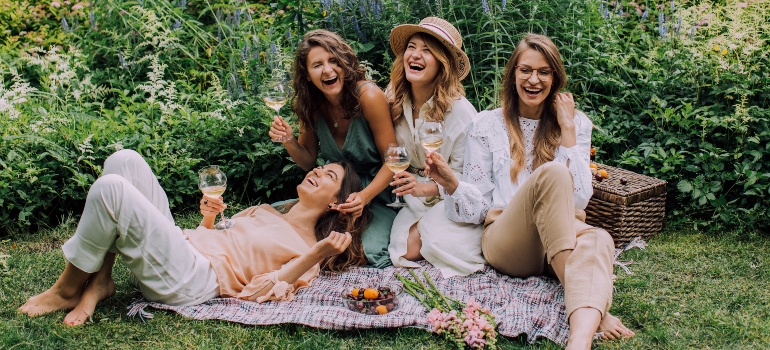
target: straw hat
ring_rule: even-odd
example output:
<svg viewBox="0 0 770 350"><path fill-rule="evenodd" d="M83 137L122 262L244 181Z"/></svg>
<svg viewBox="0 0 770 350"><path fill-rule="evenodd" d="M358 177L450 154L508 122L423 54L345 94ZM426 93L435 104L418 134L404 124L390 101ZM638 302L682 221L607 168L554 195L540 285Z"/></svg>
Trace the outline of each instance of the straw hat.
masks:
<svg viewBox="0 0 770 350"><path fill-rule="evenodd" d="M413 35L417 33L425 33L437 39L446 47L449 52L454 54L457 71L461 81L469 74L470 66L468 57L462 50L462 38L458 30L450 23L443 19L436 17L426 17L418 25L408 24L396 26L391 32L390 37L391 50L397 55L404 52L409 39Z"/></svg>

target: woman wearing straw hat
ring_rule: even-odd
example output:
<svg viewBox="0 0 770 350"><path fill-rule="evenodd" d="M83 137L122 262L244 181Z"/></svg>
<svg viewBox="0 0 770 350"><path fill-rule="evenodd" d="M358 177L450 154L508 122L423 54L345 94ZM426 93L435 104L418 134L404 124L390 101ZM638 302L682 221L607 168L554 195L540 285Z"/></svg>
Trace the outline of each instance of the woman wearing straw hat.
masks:
<svg viewBox="0 0 770 350"><path fill-rule="evenodd" d="M394 173L382 165L382 156L390 143L396 143L393 126L390 119L388 102L382 90L373 83L365 79L365 72L351 47L337 34L326 30L318 29L306 33L296 52L294 66L292 109L298 116L300 127L299 137L294 138L294 129L279 116L275 117L269 132L270 137L283 139L282 143L293 160L306 171L315 167L319 156L328 161L347 161L353 164L364 187L362 191L351 194L347 201L338 205L336 210L357 217L361 214L368 204L374 215L371 223L363 235L363 245L370 266L381 268L391 265L387 250L393 221L397 212L385 205L394 199L387 186Z"/></svg>
<svg viewBox="0 0 770 350"><path fill-rule="evenodd" d="M572 94L559 92L567 84L566 72L558 49L550 39L542 35L528 34L517 45L506 67L501 96L502 108L480 113L469 129L465 155L464 173L461 182L441 154L432 154L426 161L426 168L446 192L446 215L453 221L485 225L481 243L485 259L497 270L510 276L523 278L546 274L555 275L564 287L566 310L570 331L567 349L590 349L593 336L598 329L606 340L635 334L608 312L612 301L613 284L612 279L614 246L612 238L606 231L589 226L579 219L592 194L591 173L588 165L592 123L582 112L576 110Z"/></svg>
<svg viewBox="0 0 770 350"><path fill-rule="evenodd" d="M393 29L390 36L391 47L396 56L391 72L391 83L386 94L392 103L391 112L398 142L409 150L411 165L408 171L397 174L390 185L397 186L394 192L405 199L407 206L400 211L393 224L389 253L394 265L401 267L420 267L415 261L425 259L439 269L445 277L470 274L483 268L485 263L481 253L480 239L482 231L480 225L454 222L447 219L444 213L441 186L434 182L418 181L427 178L422 168L427 150L421 145L418 130L425 121L442 121L445 131L444 143L434 152L441 153L447 159L452 170L459 175L462 170L467 128L476 114L476 110L465 97L461 80L467 76L470 68L467 55L462 51L462 38L457 29L445 20L429 16L416 25L400 25Z"/></svg>

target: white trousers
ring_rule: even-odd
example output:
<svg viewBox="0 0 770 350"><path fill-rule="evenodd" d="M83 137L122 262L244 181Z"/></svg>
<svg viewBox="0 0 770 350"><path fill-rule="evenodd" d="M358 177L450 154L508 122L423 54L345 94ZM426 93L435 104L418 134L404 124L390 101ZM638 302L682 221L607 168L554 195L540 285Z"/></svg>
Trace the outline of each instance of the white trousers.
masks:
<svg viewBox="0 0 770 350"><path fill-rule="evenodd" d="M90 188L83 213L74 236L63 245L62 249L68 261L85 272L94 273L100 269L107 251L120 254L131 272L135 283L147 300L173 305L192 305L204 302L219 295L219 288L214 271L207 258L193 247L179 227L175 226L169 207L168 199L148 164L138 153L132 150L121 150L113 154L105 161L103 174Z"/></svg>

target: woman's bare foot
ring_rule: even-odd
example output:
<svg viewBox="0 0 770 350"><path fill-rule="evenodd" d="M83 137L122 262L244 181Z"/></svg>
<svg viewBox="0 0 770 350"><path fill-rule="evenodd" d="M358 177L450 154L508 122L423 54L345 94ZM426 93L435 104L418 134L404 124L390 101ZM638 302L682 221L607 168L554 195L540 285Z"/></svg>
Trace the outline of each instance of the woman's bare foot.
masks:
<svg viewBox="0 0 770 350"><path fill-rule="evenodd" d="M32 317L40 316L52 312L60 310L71 309L77 306L81 298L81 292L79 291L73 294L63 292L55 286L38 295L29 298L25 304L18 308L19 311Z"/></svg>
<svg viewBox="0 0 770 350"><path fill-rule="evenodd" d="M63 323L72 326L81 325L88 321L93 313L98 302L112 297L116 291L116 287L113 279L110 277L106 279L100 279L94 278L88 282L80 300L76 307L69 313L66 316Z"/></svg>
<svg viewBox="0 0 770 350"><path fill-rule="evenodd" d="M602 319L599 326L599 330L602 334L599 339L608 340L614 340L619 339L625 337L631 337L636 334L623 325L623 324L618 318L614 316L609 313L607 313Z"/></svg>

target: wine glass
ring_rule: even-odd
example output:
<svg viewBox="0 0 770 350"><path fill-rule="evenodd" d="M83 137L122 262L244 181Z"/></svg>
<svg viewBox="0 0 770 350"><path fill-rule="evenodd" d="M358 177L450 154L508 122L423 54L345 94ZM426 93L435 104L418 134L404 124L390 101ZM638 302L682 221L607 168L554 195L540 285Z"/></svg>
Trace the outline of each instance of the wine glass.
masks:
<svg viewBox="0 0 770 350"><path fill-rule="evenodd" d="M430 152L434 152L443 144L445 136L445 130L444 132L443 122L437 121L425 121L419 126L418 132L421 144L424 148ZM430 182L430 176L427 173L425 182Z"/></svg>
<svg viewBox="0 0 770 350"><path fill-rule="evenodd" d="M406 148L394 143L390 143L384 155L384 164L392 171L397 174L407 169L410 164L409 156ZM406 205L406 203L400 201L400 196L396 196L395 202L386 204L388 207L402 207Z"/></svg>
<svg viewBox="0 0 770 350"><path fill-rule="evenodd" d="M277 115L280 109L286 104L291 94L288 83L281 79L273 79L266 82L262 87L261 92L262 98L266 105L276 111ZM275 142L283 142L291 138L289 137L278 137L271 140Z"/></svg>
<svg viewBox="0 0 770 350"><path fill-rule="evenodd" d="M212 165L204 168L199 171L199 187L203 194L209 197L216 198L221 198L221 195L225 192L227 180L226 176L217 165ZM214 225L214 229L221 230L227 229L233 226L235 222L228 220L222 211L221 213L222 219Z"/></svg>

